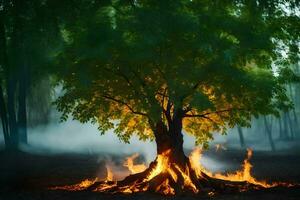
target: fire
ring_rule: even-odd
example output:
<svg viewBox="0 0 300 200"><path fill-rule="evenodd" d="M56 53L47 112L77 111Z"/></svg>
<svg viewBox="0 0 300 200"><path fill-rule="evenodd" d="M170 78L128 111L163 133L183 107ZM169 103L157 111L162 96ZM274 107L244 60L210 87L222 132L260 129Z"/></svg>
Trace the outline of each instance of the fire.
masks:
<svg viewBox="0 0 300 200"><path fill-rule="evenodd" d="M190 162L192 167L195 171L197 176L199 177L197 178L202 178L202 177L201 173L204 172L208 171L200 164L200 160L202 156L202 150L199 148L195 148L191 153L189 157Z"/></svg>
<svg viewBox="0 0 300 200"><path fill-rule="evenodd" d="M64 190L77 191L84 190L90 187L98 181L100 181L99 178L94 178L96 179L86 179L81 182L77 184L65 186L58 186L50 188L50 189L57 190ZM107 174L105 179L104 182L105 183L112 182L113 180L113 173L109 165L106 165L106 170Z"/></svg>
<svg viewBox="0 0 300 200"><path fill-rule="evenodd" d="M168 195L173 195L175 194L175 190L171 187L169 183L169 179L167 178L162 184L157 187L155 191L158 192L160 192L160 190L163 194Z"/></svg>
<svg viewBox="0 0 300 200"><path fill-rule="evenodd" d="M107 181L113 181L113 177L114 177L113 173L111 169L107 164L106 166L107 173L106 180Z"/></svg>
<svg viewBox="0 0 300 200"><path fill-rule="evenodd" d="M152 179L156 176L167 171L168 171L169 167L169 158L168 154L169 155L171 150L168 150L162 153L163 154L158 155L157 159L157 163L155 167L150 173L150 174L147 178L148 181ZM175 179L177 179L177 177L175 177L171 176Z"/></svg>
<svg viewBox="0 0 300 200"><path fill-rule="evenodd" d="M220 144L217 144L215 145L216 151L217 152L221 150L226 150L227 149L224 145Z"/></svg>
<svg viewBox="0 0 300 200"><path fill-rule="evenodd" d="M274 187L277 186L281 185L286 186L292 186L292 184L282 183L277 182L269 184L264 180L260 180L260 181L254 178L251 173L252 165L250 162L253 153L251 149L247 149L247 156L245 160L243 162L242 169L237 171L233 173L224 174L218 173L214 174L203 167L199 162L202 156L201 148L197 148L192 151L192 152L189 158L192 166L195 170L198 177L201 178L201 172L203 172L207 175L213 178L229 181L240 182L246 182L266 188Z"/></svg>
<svg viewBox="0 0 300 200"><path fill-rule="evenodd" d="M129 171L130 171L132 175L133 174L139 173L145 171L147 167L145 166L147 165L141 164L135 165L134 162L134 160L140 155L136 153L136 154L133 155L129 157L127 157L123 166L127 167Z"/></svg>
<svg viewBox="0 0 300 200"><path fill-rule="evenodd" d="M223 175L219 173L213 175L214 178L223 179L221 180L238 181L245 181L252 184L259 185L266 188L272 187L276 185L275 183L273 184L267 184L266 181L259 181L254 178L251 174L252 165L251 165L250 161L249 161L252 156L252 151L251 149L247 149L247 156L243 163L242 168L241 170L237 171L234 173Z"/></svg>
<svg viewBox="0 0 300 200"><path fill-rule="evenodd" d="M149 169L143 164L134 164L134 160L140 155L135 154L127 158L124 163L124 166L128 168L132 175L123 180L127 184L121 184L117 181L113 181L114 177L113 173L109 165L106 165L107 175L104 181L97 178L93 180L87 179L78 184L69 186L55 187L51 189L76 190L82 190L89 189L93 191L119 193L132 193L143 192L151 190L166 195L174 195L180 186L182 191L191 191L194 193L199 193L201 188L197 183L198 180L206 180L208 177L225 181L244 182L252 184L254 188L268 188L278 186L292 186L292 184L280 183L274 183L270 184L265 181L260 181L254 178L251 173L252 166L249 159L252 157L252 149L247 149L247 156L242 165L242 169L233 173L223 174L218 173L214 174L203 167L200 163L202 152L200 148L195 148L189 156L190 166L181 167L170 160L172 151L168 150L158 155L156 161L150 165ZM241 187L237 186L240 191L247 190L249 186L241 184ZM215 195L215 190L206 192L209 197ZM142 174L141 178L134 179L134 177Z"/></svg>

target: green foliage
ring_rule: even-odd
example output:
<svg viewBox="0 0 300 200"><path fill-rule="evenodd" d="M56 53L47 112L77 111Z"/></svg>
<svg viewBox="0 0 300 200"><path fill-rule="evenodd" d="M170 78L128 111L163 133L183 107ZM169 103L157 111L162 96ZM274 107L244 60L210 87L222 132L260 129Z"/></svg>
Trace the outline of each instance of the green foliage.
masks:
<svg viewBox="0 0 300 200"><path fill-rule="evenodd" d="M198 1L194 0L160 1L141 0L133 1L121 1L115 0L99 4L94 2L89 6L83 3L82 12L71 21L66 20L60 30L64 39L64 46L57 55L56 70L63 83L65 93L56 103L64 118L71 114L74 118L84 122L91 120L98 123L101 133L113 127L121 140L128 142L131 135L138 134L141 139L153 138L154 124L161 120L168 125L166 111L170 111L171 118L175 118L177 112L182 110L183 129L196 137L197 143L207 144L208 139L212 139L212 132L216 131L226 134L226 128L237 125L248 126L252 116L278 114L279 110L291 105L284 88L285 80L292 77L286 70L274 70L271 65L276 62L285 65L295 61L299 53L299 18L296 10L300 8L298 1L253 1L243 0L221 1ZM288 54L288 58L282 55L283 50Z"/></svg>

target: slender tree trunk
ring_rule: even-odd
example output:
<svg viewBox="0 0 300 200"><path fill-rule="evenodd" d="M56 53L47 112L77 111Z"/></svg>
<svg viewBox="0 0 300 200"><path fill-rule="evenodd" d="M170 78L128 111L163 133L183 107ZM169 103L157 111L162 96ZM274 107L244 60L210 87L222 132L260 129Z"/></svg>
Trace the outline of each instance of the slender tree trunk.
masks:
<svg viewBox="0 0 300 200"><path fill-rule="evenodd" d="M19 138L17 124L16 118L15 103L16 81L11 73L9 73L9 76L7 86L7 96L8 102L7 100L8 108L8 118L10 135L11 141L12 149L18 149L19 142Z"/></svg>
<svg viewBox="0 0 300 200"><path fill-rule="evenodd" d="M18 130L20 139L20 143L25 144L27 144L27 120L26 103L27 85L27 68L25 64L21 69L20 71L19 82L19 87L18 106Z"/></svg>
<svg viewBox="0 0 300 200"><path fill-rule="evenodd" d="M6 107L6 104L4 96L4 91L2 87L3 82L2 81L0 78L0 114L2 125L3 132L4 136L5 146L8 150L11 146L11 142L10 139L8 121L8 115ZM1 49L0 55L0 59L1 63L4 73L7 72L8 68L9 68L8 63L7 49L6 40L6 34L4 20L4 15L2 10L0 13L0 51Z"/></svg>
<svg viewBox="0 0 300 200"><path fill-rule="evenodd" d="M297 138L297 135L296 135L299 131L298 117L297 116L295 108L294 108L292 112L293 112L294 122L293 131L294 129L294 134Z"/></svg>
<svg viewBox="0 0 300 200"><path fill-rule="evenodd" d="M275 145L272 137L272 132L271 128L272 128L270 124L268 122L266 118L266 116L263 117L264 121L265 127L267 134L268 138L272 151L273 151L277 150L275 149Z"/></svg>
<svg viewBox="0 0 300 200"><path fill-rule="evenodd" d="M9 149L10 145L11 145L10 142L8 126L7 111L4 98L2 86L0 81L0 116L2 124L2 126L4 137L5 145L6 149Z"/></svg>
<svg viewBox="0 0 300 200"><path fill-rule="evenodd" d="M284 135L283 133L282 122L282 116L280 115L278 119L279 129L279 139L283 139Z"/></svg>
<svg viewBox="0 0 300 200"><path fill-rule="evenodd" d="M289 128L290 134L290 138L293 139L294 137L294 133L292 120L291 119L290 114L291 113L287 112L287 117Z"/></svg>
<svg viewBox="0 0 300 200"><path fill-rule="evenodd" d="M289 139L288 130L288 125L287 116L287 112L284 112L283 123L283 125L284 129L283 127L284 133L283 131L284 135L284 139Z"/></svg>
<svg viewBox="0 0 300 200"><path fill-rule="evenodd" d="M243 132L241 127L239 126L237 126L237 128L239 136L241 148L245 148L245 144Z"/></svg>

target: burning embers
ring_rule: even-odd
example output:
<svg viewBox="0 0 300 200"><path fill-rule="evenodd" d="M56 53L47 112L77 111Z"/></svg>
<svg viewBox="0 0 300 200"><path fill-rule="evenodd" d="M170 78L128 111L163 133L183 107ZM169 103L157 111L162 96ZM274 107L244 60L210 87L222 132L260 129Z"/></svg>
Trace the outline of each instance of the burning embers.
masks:
<svg viewBox="0 0 300 200"><path fill-rule="evenodd" d="M113 173L109 165L106 166L107 172L107 176L104 181L97 178L93 180L85 180L78 184L67 186L55 187L50 189L56 189L76 191L79 190L87 190L103 192L120 193L133 193L149 191L157 192L166 195L173 195L178 192L182 192L189 191L195 193L206 192L206 194L210 196L215 194L219 188L233 188L242 191L253 189L268 188L278 186L284 186L289 187L294 185L286 183L272 183L270 184L265 181L257 181L251 174L252 165L249 161L252 155L252 151L248 149L246 158L243 163L241 170L228 174L213 173L204 168L200 163L201 155L201 150L197 147L190 155L188 164L184 167L170 161L170 156L171 150L168 150L157 156L156 161L151 163L148 168L143 164L134 164L134 160L138 157L138 153L126 158L124 165L132 174L121 181L115 181L113 178Z"/></svg>

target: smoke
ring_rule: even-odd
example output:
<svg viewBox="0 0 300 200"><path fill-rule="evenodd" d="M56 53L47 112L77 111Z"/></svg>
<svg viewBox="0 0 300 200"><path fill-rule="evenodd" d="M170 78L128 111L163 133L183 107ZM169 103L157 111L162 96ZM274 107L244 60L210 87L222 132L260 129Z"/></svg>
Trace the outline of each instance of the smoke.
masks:
<svg viewBox="0 0 300 200"><path fill-rule="evenodd" d="M23 148L24 151L35 154L80 154L95 155L99 156L99 163L102 162L101 166L107 165L111 168L115 175L115 179L118 180L130 173L123 165L125 158L138 152L140 156L138 162L148 164L156 158L156 146L154 142L146 141L140 141L137 137L133 136L130 141L130 144L126 144L118 139L111 129L105 135L101 135L96 126L90 123L83 124L79 122L70 119L60 124L57 119L59 114L53 111L52 122L46 125L36 127L28 129L28 137L29 145ZM235 128L228 131L228 135L214 134L214 140L210 142L210 149L204 152L201 162L204 167L214 172L223 170L231 167L231 164L221 159L222 155L218 156L211 156L219 153L216 151L237 150L241 150L238 132ZM254 126L248 129L243 128L243 132L245 139L246 147L252 148L255 151L271 151L270 146L263 128ZM277 152L285 151L289 154L291 149L299 147L299 141L281 141L274 139ZM195 147L195 139L187 134L184 134L184 148L187 154ZM103 169L99 169L98 177L102 178L106 176ZM0 144L3 143L3 134L0 134ZM243 154L244 149L241 153Z"/></svg>
<svg viewBox="0 0 300 200"><path fill-rule="evenodd" d="M82 124L77 121L69 120L62 123L53 123L49 125L35 128L33 129L29 129L28 139L30 147L24 150L36 153L71 153L92 154L115 155L121 155L119 154L128 155L138 152L145 156L147 161L149 160L153 160L155 156L156 150L155 144L152 142L140 142L137 137L132 137L130 144L126 144L118 139L112 130L107 132L105 135L101 135L96 126L90 123Z"/></svg>

